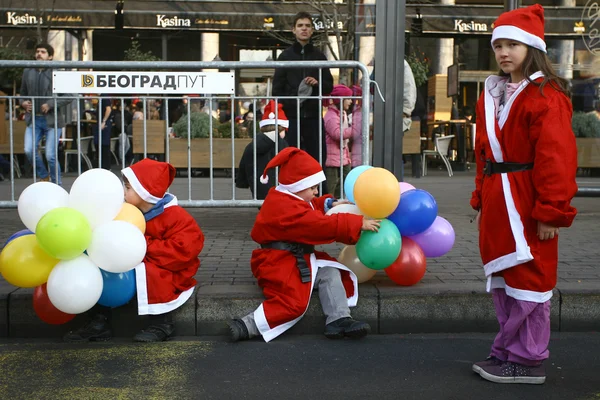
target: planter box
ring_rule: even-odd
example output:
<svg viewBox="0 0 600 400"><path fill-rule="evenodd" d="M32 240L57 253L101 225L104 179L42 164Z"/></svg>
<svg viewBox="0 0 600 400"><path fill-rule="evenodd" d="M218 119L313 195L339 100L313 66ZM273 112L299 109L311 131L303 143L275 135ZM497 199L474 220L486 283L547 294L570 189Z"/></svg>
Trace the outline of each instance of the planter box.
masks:
<svg viewBox="0 0 600 400"><path fill-rule="evenodd" d="M600 168L600 138L576 138L577 147L578 155L577 159L579 168Z"/></svg>
<svg viewBox="0 0 600 400"><path fill-rule="evenodd" d="M166 124L166 121L160 120L146 120L146 150L147 154L164 154L165 150ZM132 137L133 154L144 154L144 121L140 120L135 120L133 123L132 133L133 139Z"/></svg>
<svg viewBox="0 0 600 400"><path fill-rule="evenodd" d="M14 154L24 154L24 136L26 128L26 123L22 120L13 120L13 148ZM10 121L5 120L2 126L3 129L0 129L0 154L10 154Z"/></svg>
<svg viewBox="0 0 600 400"><path fill-rule="evenodd" d="M229 138L213 138L212 141L213 168L229 169L232 168L232 140ZM210 168L210 139L191 139L191 168ZM184 138L171 138L169 141L169 162L176 168L188 168L188 140ZM251 138L238 138L234 140L235 152L234 167L238 169L240 160L247 145L251 142Z"/></svg>

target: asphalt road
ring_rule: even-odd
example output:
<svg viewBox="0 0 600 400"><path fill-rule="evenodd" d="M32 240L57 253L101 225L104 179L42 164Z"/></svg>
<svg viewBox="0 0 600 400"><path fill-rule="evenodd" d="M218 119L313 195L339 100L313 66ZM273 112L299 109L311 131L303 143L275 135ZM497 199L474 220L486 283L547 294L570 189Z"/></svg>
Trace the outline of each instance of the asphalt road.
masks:
<svg viewBox="0 0 600 400"><path fill-rule="evenodd" d="M0 342L0 398L5 399L366 399L594 399L600 398L600 333L584 333L580 334L556 334L551 341L551 358L547 364L547 383L541 386L519 385L499 385L484 381L470 370L472 362L485 358L492 336L477 334L443 335L384 335L372 336L362 341L331 341L319 336L284 336L268 344L255 341L234 344L193 338L183 338L165 343L147 345L121 341L80 345L43 341L4 340Z"/></svg>

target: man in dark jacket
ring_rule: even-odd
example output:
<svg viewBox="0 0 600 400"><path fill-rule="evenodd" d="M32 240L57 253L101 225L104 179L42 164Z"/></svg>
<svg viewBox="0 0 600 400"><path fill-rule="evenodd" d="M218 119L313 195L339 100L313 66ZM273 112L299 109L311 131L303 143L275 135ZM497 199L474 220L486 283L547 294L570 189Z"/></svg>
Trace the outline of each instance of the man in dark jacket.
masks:
<svg viewBox="0 0 600 400"><path fill-rule="evenodd" d="M317 99L281 99L284 110L289 119L289 129L286 135L286 139L290 146L302 148L317 160L324 166L326 159L325 130L321 129L322 135L319 139L319 128L322 124L322 103ZM279 68L275 70L272 92L274 96L318 96L320 86L322 95L329 95L333 88L333 78L328 68L322 69L321 82L319 82L319 68L302 67L304 68ZM311 15L306 12L299 12L294 18L294 23L292 31L296 39L294 44L282 52L277 61L327 61L326 56L310 42L313 31L313 23ZM319 152L320 142L323 150ZM299 108L300 114L298 114L298 102L300 102ZM298 124L300 129L298 136ZM297 140L300 135L300 142Z"/></svg>
<svg viewBox="0 0 600 400"><path fill-rule="evenodd" d="M61 110L73 101L73 94L65 94L63 98L53 99L52 77L52 70L47 68L26 68L23 73L20 95L25 98L20 104L26 111L25 119L27 126L24 141L24 150L29 162L33 164L34 150L35 148L35 162L36 176L39 180L47 181L51 179L53 183L61 184L61 173L60 166L57 160L57 153L59 133L54 128L63 128L65 123ZM41 43L36 46L35 56L37 61L49 61L53 59L54 50L52 46L46 43ZM37 149L37 147L44 136L46 140L45 149L46 158L50 171L50 175ZM29 96L34 96L32 100Z"/></svg>

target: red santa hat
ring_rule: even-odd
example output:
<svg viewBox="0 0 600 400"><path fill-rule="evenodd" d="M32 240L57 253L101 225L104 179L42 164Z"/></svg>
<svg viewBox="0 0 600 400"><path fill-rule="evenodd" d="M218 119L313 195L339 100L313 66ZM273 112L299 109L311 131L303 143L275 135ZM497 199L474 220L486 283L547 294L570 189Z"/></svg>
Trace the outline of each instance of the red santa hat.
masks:
<svg viewBox="0 0 600 400"><path fill-rule="evenodd" d="M175 168L170 164L165 162L161 162L146 158L136 163L129 167L122 170L122 174L129 182L131 186L141 199L149 203L155 204L162 199L174 179L176 172Z"/></svg>
<svg viewBox="0 0 600 400"><path fill-rule="evenodd" d="M268 104L265 107L262 118L258 126L262 127L268 125L277 125L281 126L285 128L289 128L289 121L286 116L283 110L283 105L280 103L277 104L277 115L275 114L276 104L274 100L270 100ZM277 123L275 122L277 118Z"/></svg>
<svg viewBox="0 0 600 400"><path fill-rule="evenodd" d="M279 186L293 193L296 193L325 181L325 176L320 164L314 158L304 151L294 147L287 147L277 154L266 166L263 174L260 178L261 183L265 184L269 181L267 173L270 168L280 167L279 174Z"/></svg>
<svg viewBox="0 0 600 400"><path fill-rule="evenodd" d="M544 40L544 11L542 5L536 4L531 6L514 10L501 14L495 22L491 42L493 47L494 41L498 39L508 39L515 40L547 53L546 44Z"/></svg>

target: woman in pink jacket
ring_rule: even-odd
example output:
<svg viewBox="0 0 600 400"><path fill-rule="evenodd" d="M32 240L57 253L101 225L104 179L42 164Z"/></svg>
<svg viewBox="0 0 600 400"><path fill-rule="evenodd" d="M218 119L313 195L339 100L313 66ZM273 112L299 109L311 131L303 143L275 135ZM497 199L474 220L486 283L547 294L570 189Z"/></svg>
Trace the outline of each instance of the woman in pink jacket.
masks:
<svg viewBox="0 0 600 400"><path fill-rule="evenodd" d="M325 172L329 193L337 198L341 197L341 191L342 183L340 177L340 171L343 171L344 180L351 169L351 162L348 144L353 134L348 118L348 113L353 102L351 98L344 98L342 110L340 113L340 98L327 100L329 103L324 119L326 137L327 153ZM335 86L330 96L349 97L353 95L352 90L346 86L340 84Z"/></svg>

